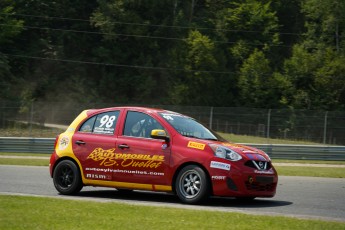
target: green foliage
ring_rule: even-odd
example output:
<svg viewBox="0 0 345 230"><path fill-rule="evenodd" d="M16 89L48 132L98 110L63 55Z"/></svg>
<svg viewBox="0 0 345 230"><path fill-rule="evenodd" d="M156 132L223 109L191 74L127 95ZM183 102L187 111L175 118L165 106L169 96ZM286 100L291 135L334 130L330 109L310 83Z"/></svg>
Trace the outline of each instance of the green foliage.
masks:
<svg viewBox="0 0 345 230"><path fill-rule="evenodd" d="M33 101L58 101L168 104L218 106L246 106L270 108L301 108L331 110L343 110L345 106L344 72L345 42L343 38L345 23L343 16L345 1L337 0L324 1L314 0L285 0L277 1L241 0L168 1L114 0L66 1L30 0L5 0L0 2L0 85L4 90L0 91L1 99L20 101L25 107Z"/></svg>
<svg viewBox="0 0 345 230"><path fill-rule="evenodd" d="M13 39L20 34L23 29L23 21L16 19L13 15L15 14L14 7L14 1L6 0L0 1L0 47L5 47L10 44L13 43L12 40ZM13 95L14 95L12 91L13 89L12 85L14 84L14 77L11 71L11 64L7 56L3 52L5 51L2 49L0 49L0 88L1 86L0 94L0 98L8 99L12 99Z"/></svg>
<svg viewBox="0 0 345 230"><path fill-rule="evenodd" d="M7 0L3 0L5 1L1 1L0 6L0 44L4 45L2 44L10 43L15 36L16 36L22 31L23 27L23 22L22 20L18 20L12 16L15 14L14 9L14 2Z"/></svg>
<svg viewBox="0 0 345 230"><path fill-rule="evenodd" d="M306 0L302 6L302 10L305 14L307 18L306 22L307 34L311 43L317 47L324 45L331 46L339 51L344 47L345 43L342 40L340 35L344 33L345 27L344 15L345 7L345 2L341 0L331 0L327 1L311 0Z"/></svg>

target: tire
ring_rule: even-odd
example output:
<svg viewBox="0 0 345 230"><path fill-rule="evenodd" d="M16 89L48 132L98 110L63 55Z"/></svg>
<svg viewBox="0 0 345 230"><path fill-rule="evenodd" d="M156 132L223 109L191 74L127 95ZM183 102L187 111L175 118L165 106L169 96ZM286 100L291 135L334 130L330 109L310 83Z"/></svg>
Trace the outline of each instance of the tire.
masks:
<svg viewBox="0 0 345 230"><path fill-rule="evenodd" d="M70 195L78 193L82 188L83 186L82 181L78 167L70 160L64 160L60 162L59 162L55 169L53 173L53 179L54 185L58 192L64 195Z"/></svg>
<svg viewBox="0 0 345 230"><path fill-rule="evenodd" d="M207 176L203 169L195 165L188 165L181 170L178 175L175 182L175 187L176 193L180 200L185 203L192 204L196 204L202 202L208 198L210 191L210 184L207 178Z"/></svg>

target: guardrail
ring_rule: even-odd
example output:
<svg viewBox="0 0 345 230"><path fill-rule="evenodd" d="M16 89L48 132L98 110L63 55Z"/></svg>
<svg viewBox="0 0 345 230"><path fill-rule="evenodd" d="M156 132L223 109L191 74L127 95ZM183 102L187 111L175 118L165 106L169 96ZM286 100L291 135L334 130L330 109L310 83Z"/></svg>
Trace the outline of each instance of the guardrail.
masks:
<svg viewBox="0 0 345 230"><path fill-rule="evenodd" d="M31 153L42 153L49 154L53 152L55 138L37 138L15 137L0 137L0 152L4 152Z"/></svg>
<svg viewBox="0 0 345 230"><path fill-rule="evenodd" d="M266 144L253 144L248 143L244 144L260 149L264 151L273 159L280 159L303 160L317 160L338 161L345 161L345 146L339 146L317 145L300 145Z"/></svg>
<svg viewBox="0 0 345 230"><path fill-rule="evenodd" d="M245 143L245 145L252 146L256 148L261 149L267 153L272 159L280 159L303 160L301 159L310 160L324 160L345 161L345 146L312 145L294 145L272 144L259 144ZM36 138L14 137L0 137L0 152L9 152L38 153L42 153L49 154L53 152L55 138Z"/></svg>

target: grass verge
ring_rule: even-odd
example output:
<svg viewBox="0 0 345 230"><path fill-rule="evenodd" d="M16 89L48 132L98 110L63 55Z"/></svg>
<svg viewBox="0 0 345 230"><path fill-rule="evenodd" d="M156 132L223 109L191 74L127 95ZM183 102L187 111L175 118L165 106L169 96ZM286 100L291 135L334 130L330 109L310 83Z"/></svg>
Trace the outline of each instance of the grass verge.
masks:
<svg viewBox="0 0 345 230"><path fill-rule="evenodd" d="M250 229L255 228L256 230L277 229L323 229L344 229L345 223L314 220L305 220L293 218L276 216L261 216L244 214L231 212L205 211L158 207L141 206L115 203L101 203L86 201L77 201L49 198L10 196L0 195L0 229L110 229Z"/></svg>
<svg viewBox="0 0 345 230"><path fill-rule="evenodd" d="M49 166L49 160L47 159L34 159L16 158L0 158L0 165L18 165L35 166Z"/></svg>
<svg viewBox="0 0 345 230"><path fill-rule="evenodd" d="M277 139L261 137L254 136L240 135L228 133L219 133L222 137L231 142L236 143L247 143L266 144L290 144L309 145L319 145L320 143L304 141L293 140L285 139Z"/></svg>
<svg viewBox="0 0 345 230"><path fill-rule="evenodd" d="M278 175L285 176L300 176L317 177L338 178L345 178L345 168L336 168L326 167L328 168L320 167L303 167L283 166L277 166L275 167L278 173Z"/></svg>
<svg viewBox="0 0 345 230"><path fill-rule="evenodd" d="M41 153L21 153L5 152L0 152L0 156L28 156L43 157L50 157L51 154Z"/></svg>
<svg viewBox="0 0 345 230"><path fill-rule="evenodd" d="M272 159L273 164L278 163L293 163L310 164L328 164L341 165L345 165L345 161L331 161L313 160L294 160L276 159Z"/></svg>

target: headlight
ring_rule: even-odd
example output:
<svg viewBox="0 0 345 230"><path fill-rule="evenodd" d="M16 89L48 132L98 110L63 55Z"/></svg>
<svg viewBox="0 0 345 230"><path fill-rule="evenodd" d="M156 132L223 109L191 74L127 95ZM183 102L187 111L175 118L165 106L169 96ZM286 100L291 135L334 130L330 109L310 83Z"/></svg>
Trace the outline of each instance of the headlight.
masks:
<svg viewBox="0 0 345 230"><path fill-rule="evenodd" d="M214 144L210 144L209 146L211 147L214 152L215 156L222 158L227 159L231 161L238 161L242 159L241 155L234 151L230 149L220 145Z"/></svg>

